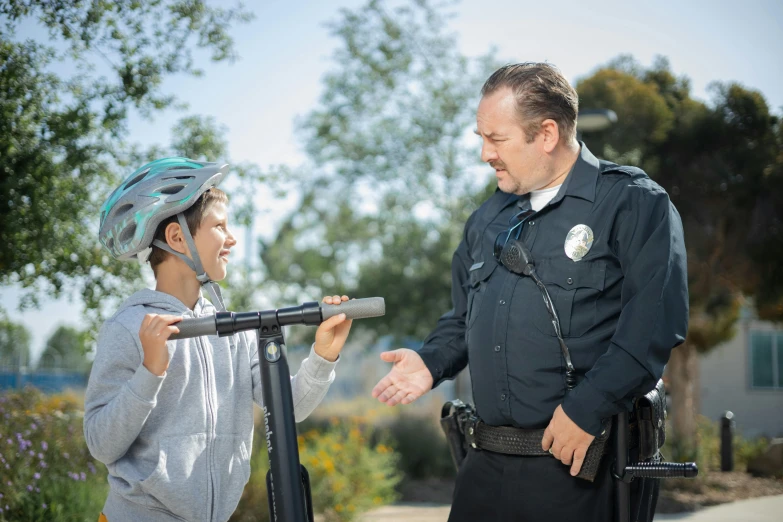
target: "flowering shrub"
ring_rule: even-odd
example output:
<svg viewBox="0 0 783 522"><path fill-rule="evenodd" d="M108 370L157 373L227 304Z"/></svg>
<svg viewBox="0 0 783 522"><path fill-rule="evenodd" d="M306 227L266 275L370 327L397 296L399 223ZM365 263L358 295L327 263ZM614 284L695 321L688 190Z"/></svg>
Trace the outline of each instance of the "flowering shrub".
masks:
<svg viewBox="0 0 783 522"><path fill-rule="evenodd" d="M375 438L371 428L358 417L348 421L335 419L325 428L308 430L298 437L301 464L307 468L310 478L314 511L323 514L327 522L340 522L352 520L365 511L394 501L396 497L395 488L401 477L396 468L398 457L391 447L383 443L371 444L371 440ZM269 520L266 480L268 461L262 431L257 430L254 439L254 451L251 464L251 477L238 507L231 519L232 522L264 522Z"/></svg>
<svg viewBox="0 0 783 522"><path fill-rule="evenodd" d="M380 443L373 445L368 442L373 436L372 429L358 418L354 418L349 421L332 420L330 429L324 432L308 431L299 437L300 459L310 473L314 510L325 515L326 521L351 521L361 512L393 502L396 498L395 486L401 479L401 475L397 470L398 457L390 446Z"/></svg>
<svg viewBox="0 0 783 522"><path fill-rule="evenodd" d="M81 400L71 395L63 394L47 396L32 387L22 390L0 393L0 500L0 521L96 521L108 492L105 467L90 456L83 438Z"/></svg>

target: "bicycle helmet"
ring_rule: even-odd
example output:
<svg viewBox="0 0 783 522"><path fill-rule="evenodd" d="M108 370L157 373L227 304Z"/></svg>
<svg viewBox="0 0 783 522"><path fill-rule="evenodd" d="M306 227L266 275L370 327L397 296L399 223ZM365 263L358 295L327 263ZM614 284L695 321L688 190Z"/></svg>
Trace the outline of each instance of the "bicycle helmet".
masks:
<svg viewBox="0 0 783 522"><path fill-rule="evenodd" d="M156 160L143 166L131 174L109 197L101 209L99 236L101 242L114 257L120 260L129 260L136 258L143 263L147 261L153 244L181 258L196 272L198 280L205 285L221 311L225 311L217 284L209 279L201 263L183 213L187 209L192 206L205 191L218 185L228 172L229 164L196 161L183 157L174 157ZM155 233L161 222L175 214L177 217L193 259L173 250L164 242L154 239Z"/></svg>

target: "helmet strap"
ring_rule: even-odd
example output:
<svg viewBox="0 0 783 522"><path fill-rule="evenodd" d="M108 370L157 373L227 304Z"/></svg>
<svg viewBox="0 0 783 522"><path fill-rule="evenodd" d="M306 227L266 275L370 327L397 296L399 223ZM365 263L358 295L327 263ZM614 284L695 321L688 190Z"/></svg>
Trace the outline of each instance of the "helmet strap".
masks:
<svg viewBox="0 0 783 522"><path fill-rule="evenodd" d="M185 239L193 259L188 258L185 254L177 252L171 248L168 244L160 240L155 239L153 242L154 245L182 259L196 274L198 280L202 286L205 286L215 307L222 312L226 311L220 288L216 282L211 280L202 265L193 239L191 235L185 218L183 213L178 213L177 218Z"/></svg>

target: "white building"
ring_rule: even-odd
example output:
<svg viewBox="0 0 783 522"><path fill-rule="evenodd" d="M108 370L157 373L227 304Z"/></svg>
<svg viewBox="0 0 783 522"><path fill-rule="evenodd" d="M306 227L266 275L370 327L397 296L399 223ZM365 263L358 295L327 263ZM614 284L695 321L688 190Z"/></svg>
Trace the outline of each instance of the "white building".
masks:
<svg viewBox="0 0 783 522"><path fill-rule="evenodd" d="M700 359L700 413L716 421L728 410L732 412L739 432L746 437L766 436L771 437L783 437L783 326L746 317L737 322L735 338L716 347Z"/></svg>

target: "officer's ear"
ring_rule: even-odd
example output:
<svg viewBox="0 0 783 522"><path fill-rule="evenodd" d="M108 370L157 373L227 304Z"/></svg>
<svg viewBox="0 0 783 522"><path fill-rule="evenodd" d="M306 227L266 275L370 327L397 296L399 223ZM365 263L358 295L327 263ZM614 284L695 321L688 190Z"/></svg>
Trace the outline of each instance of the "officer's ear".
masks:
<svg viewBox="0 0 783 522"><path fill-rule="evenodd" d="M552 119L546 119L541 124L539 134L542 141L542 146L545 153L552 153L559 142L560 138L558 124Z"/></svg>

